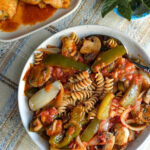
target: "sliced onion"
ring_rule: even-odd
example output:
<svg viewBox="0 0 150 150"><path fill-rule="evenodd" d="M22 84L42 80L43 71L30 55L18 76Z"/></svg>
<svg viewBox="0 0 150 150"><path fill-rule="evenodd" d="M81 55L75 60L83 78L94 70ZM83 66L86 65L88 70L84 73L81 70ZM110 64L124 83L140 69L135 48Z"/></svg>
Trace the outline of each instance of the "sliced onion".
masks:
<svg viewBox="0 0 150 150"><path fill-rule="evenodd" d="M44 52L50 54L50 53L55 54L57 54L61 52L61 49L60 48L52 47L50 48L41 48L36 51L39 51Z"/></svg>
<svg viewBox="0 0 150 150"><path fill-rule="evenodd" d="M131 130L135 131L139 131L144 130L147 126L147 124L142 125L137 127L129 125L127 122L129 122L128 120L126 123L126 118L127 118L129 113L134 109L130 107L124 111L121 116L121 121L123 125L124 125ZM131 123L131 122L130 121L130 123Z"/></svg>
<svg viewBox="0 0 150 150"><path fill-rule="evenodd" d="M55 100L54 105L55 107L59 107L64 105L62 101L63 101L64 93L64 89L63 85L61 85L61 89L58 95Z"/></svg>
<svg viewBox="0 0 150 150"><path fill-rule="evenodd" d="M60 81L56 81L51 84L50 85L49 90L48 90L44 88L43 88L36 93L30 98L29 103L30 109L33 111L35 111L45 106L49 103L56 97L60 90L61 86L61 82Z"/></svg>

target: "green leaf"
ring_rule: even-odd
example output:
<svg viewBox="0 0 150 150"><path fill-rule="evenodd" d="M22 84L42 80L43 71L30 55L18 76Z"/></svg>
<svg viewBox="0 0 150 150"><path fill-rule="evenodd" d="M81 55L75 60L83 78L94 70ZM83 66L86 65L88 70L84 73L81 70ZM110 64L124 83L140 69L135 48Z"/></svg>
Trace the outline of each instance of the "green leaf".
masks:
<svg viewBox="0 0 150 150"><path fill-rule="evenodd" d="M150 0L143 0L144 4L149 8L150 8Z"/></svg>
<svg viewBox="0 0 150 150"><path fill-rule="evenodd" d="M130 5L128 1L129 0L118 0L118 12L124 17L129 20L131 20L132 10Z"/></svg>
<svg viewBox="0 0 150 150"><path fill-rule="evenodd" d="M103 4L102 5L102 11L101 9L102 17L103 17L108 13L114 8L117 6L117 1L119 0L104 0Z"/></svg>
<svg viewBox="0 0 150 150"><path fill-rule="evenodd" d="M132 0L130 1L129 1L131 8L133 11L137 9L139 7L141 7L139 6L143 3L142 2L141 0Z"/></svg>
<svg viewBox="0 0 150 150"><path fill-rule="evenodd" d="M135 9L135 10L131 13L137 16L141 16L143 13L147 12L147 14L149 10L148 9L143 2L140 6Z"/></svg>

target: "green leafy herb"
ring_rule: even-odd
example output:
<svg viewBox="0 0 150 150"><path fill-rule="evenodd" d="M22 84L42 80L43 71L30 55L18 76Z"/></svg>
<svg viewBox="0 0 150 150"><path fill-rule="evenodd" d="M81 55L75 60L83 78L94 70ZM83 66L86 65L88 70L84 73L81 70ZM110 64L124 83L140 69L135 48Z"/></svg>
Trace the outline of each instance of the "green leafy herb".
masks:
<svg viewBox="0 0 150 150"><path fill-rule="evenodd" d="M147 12L147 14L149 10L148 9L144 3L143 2L140 6L135 9L132 13L133 14L137 16L139 16L144 13Z"/></svg>
<svg viewBox="0 0 150 150"><path fill-rule="evenodd" d="M131 20L131 18L132 12L131 7L128 1L129 0L119 0L118 3L118 11L121 15L129 20Z"/></svg>
<svg viewBox="0 0 150 150"><path fill-rule="evenodd" d="M112 9L117 8L118 8L118 12L125 18L129 20L131 19L132 14L139 16L144 13L147 12L149 12L150 8L150 0L104 0L103 4L102 5L102 9L101 14L102 12L102 17L103 17L111 11Z"/></svg>
<svg viewBox="0 0 150 150"><path fill-rule="evenodd" d="M106 14L112 10L113 10L113 7L114 9L117 5L117 1L119 0L106 0L103 2L102 11L101 10L103 18Z"/></svg>
<svg viewBox="0 0 150 150"><path fill-rule="evenodd" d="M144 4L149 8L150 8L150 0L143 0Z"/></svg>
<svg viewBox="0 0 150 150"><path fill-rule="evenodd" d="M142 3L141 0L131 0L129 3L131 7L131 8L133 11L137 9L141 4Z"/></svg>

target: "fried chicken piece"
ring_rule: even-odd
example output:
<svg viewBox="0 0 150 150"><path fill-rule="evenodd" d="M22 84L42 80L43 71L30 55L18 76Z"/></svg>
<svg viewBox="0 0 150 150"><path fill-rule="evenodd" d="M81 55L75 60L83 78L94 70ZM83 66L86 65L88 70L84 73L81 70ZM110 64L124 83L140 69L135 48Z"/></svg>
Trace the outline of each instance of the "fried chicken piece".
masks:
<svg viewBox="0 0 150 150"><path fill-rule="evenodd" d="M2 20L11 19L16 13L17 8L18 0L0 0L0 20Z"/></svg>

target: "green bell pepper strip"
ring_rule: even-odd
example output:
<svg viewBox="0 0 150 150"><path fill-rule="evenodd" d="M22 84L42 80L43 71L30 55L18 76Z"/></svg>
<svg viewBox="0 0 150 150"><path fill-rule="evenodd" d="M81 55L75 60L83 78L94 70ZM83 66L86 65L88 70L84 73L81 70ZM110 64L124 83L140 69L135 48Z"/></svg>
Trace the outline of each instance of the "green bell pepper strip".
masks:
<svg viewBox="0 0 150 150"><path fill-rule="evenodd" d="M85 119L85 113L82 106L78 106L74 108L71 114L71 118L69 122L66 127L68 128L68 129L64 138L60 141L57 140L57 136L59 137L59 135L56 135L52 136L49 141L49 143L55 147L60 148L62 148L68 145L75 137L79 135L82 129L81 126L82 121ZM73 133L71 134L70 135L69 130L71 127L75 128Z"/></svg>
<svg viewBox="0 0 150 150"><path fill-rule="evenodd" d="M63 136L60 132L59 134L51 136L49 142L50 144L55 145L60 142L63 138Z"/></svg>
<svg viewBox="0 0 150 150"><path fill-rule="evenodd" d="M125 50L124 46L118 46L116 47L111 49L103 53L100 53L96 60L92 66L91 68L93 72L96 72L112 63L114 61L118 58L122 56L126 53L126 48Z"/></svg>
<svg viewBox="0 0 150 150"><path fill-rule="evenodd" d="M71 69L81 71L90 70L90 67L87 65L77 61L72 58L66 57L60 54L49 54L44 58L43 62L44 64L52 66L56 66L68 69Z"/></svg>
<svg viewBox="0 0 150 150"><path fill-rule="evenodd" d="M110 93L106 94L106 95L102 101L98 109L97 116L98 119L101 120L105 120L109 117L109 113L112 100L114 98L114 94L113 93Z"/></svg>
<svg viewBox="0 0 150 150"><path fill-rule="evenodd" d="M140 92L141 86L140 84L133 82L132 83L125 93L123 97L120 102L120 104L124 107L126 107L130 105L134 105L135 102Z"/></svg>
<svg viewBox="0 0 150 150"><path fill-rule="evenodd" d="M68 145L75 137L79 135L82 129L80 125L79 124L76 124L72 125L68 128L73 127L75 128L75 132L72 134L69 133L69 129L68 129L64 138L63 139L62 141L61 138L58 138L62 135L55 135L51 137L49 143L54 146L58 148L62 148Z"/></svg>
<svg viewBox="0 0 150 150"><path fill-rule="evenodd" d="M83 132L81 136L81 141L88 142L97 132L99 128L100 120L98 119L93 119L87 127Z"/></svg>

